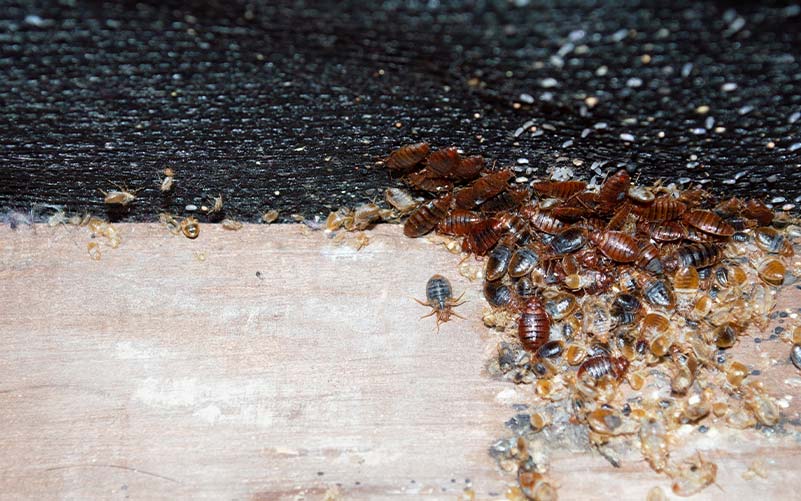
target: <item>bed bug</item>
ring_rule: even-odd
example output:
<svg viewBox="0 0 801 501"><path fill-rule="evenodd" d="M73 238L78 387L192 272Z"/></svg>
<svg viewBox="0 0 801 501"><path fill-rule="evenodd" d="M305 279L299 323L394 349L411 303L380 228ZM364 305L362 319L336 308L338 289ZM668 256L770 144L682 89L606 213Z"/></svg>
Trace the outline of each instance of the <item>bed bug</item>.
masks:
<svg viewBox="0 0 801 501"><path fill-rule="evenodd" d="M786 272L786 267L779 259L773 258L767 258L758 263L756 266L759 277L767 284L775 286L780 286L783 284Z"/></svg>
<svg viewBox="0 0 801 501"><path fill-rule="evenodd" d="M780 254L786 256L793 256L793 250L791 242L785 238L785 235L774 228L770 227L759 227L755 229L753 234L754 242L759 248L768 253Z"/></svg>
<svg viewBox="0 0 801 501"><path fill-rule="evenodd" d="M655 222L672 220L677 219L683 215L687 208L683 202L667 197L661 197L656 199L648 206L636 209L637 214L643 219L650 222Z"/></svg>
<svg viewBox="0 0 801 501"><path fill-rule="evenodd" d="M506 273L513 250L503 243L496 245L489 255L486 263L485 274L487 281L494 281L502 278Z"/></svg>
<svg viewBox="0 0 801 501"><path fill-rule="evenodd" d="M486 201L480 205L480 210L485 213L501 212L511 210L516 208L529 200L530 192L526 189L520 189L518 190L510 190L504 191Z"/></svg>
<svg viewBox="0 0 801 501"><path fill-rule="evenodd" d="M512 255L508 264L508 272L510 276L515 278L524 276L530 273L539 262L539 254L530 248L518 248Z"/></svg>
<svg viewBox="0 0 801 501"><path fill-rule="evenodd" d="M569 181L552 181L536 182L531 185L534 190L540 194L549 197L563 199L569 198L573 195L583 191L587 187L587 182L571 180Z"/></svg>
<svg viewBox="0 0 801 501"><path fill-rule="evenodd" d="M438 332L440 324L449 321L450 317L454 316L458 318L464 318L452 311L454 307L464 304L462 300L463 294L454 299L451 285L449 280L441 275L435 273L428 281L426 287L426 302L415 299L419 304L426 306L430 306L432 309L431 313L420 318L425 318L434 315L437 317L436 324Z"/></svg>
<svg viewBox="0 0 801 501"><path fill-rule="evenodd" d="M243 223L229 218L226 218L221 221L221 225L224 229L233 231L237 231L243 228Z"/></svg>
<svg viewBox="0 0 801 501"><path fill-rule="evenodd" d="M722 257L722 249L717 245L713 243L695 243L680 247L674 252L663 260L663 266L669 271L673 271L679 267L688 266L693 266L697 268L705 268L717 264Z"/></svg>
<svg viewBox="0 0 801 501"><path fill-rule="evenodd" d="M591 210L584 207L562 206L557 206L550 210L549 214L554 217L563 222L570 223L575 223L587 217L591 214Z"/></svg>
<svg viewBox="0 0 801 501"><path fill-rule="evenodd" d="M674 242L684 239L686 235L686 230L682 224L676 221L667 221L663 222L647 223L639 226L640 231L647 234L654 240L658 242Z"/></svg>
<svg viewBox="0 0 801 501"><path fill-rule="evenodd" d="M606 226L606 230L619 230L626 222L631 211L631 207L629 203L624 202L615 212L613 216L609 221Z"/></svg>
<svg viewBox="0 0 801 501"><path fill-rule="evenodd" d="M509 287L503 284L499 281L486 281L483 288L484 295L488 303L492 306L497 308L500 307L504 307L510 305L512 301L512 293Z"/></svg>
<svg viewBox="0 0 801 501"><path fill-rule="evenodd" d="M558 321L562 320L577 311L579 305L574 295L567 293L561 293L555 296L547 298L544 303L544 307L546 311L553 320Z"/></svg>
<svg viewBox="0 0 801 501"><path fill-rule="evenodd" d="M356 207L352 213L352 219L345 224L345 226L348 231L358 231L366 229L375 223L381 220L381 210L379 206L372 202L368 202Z"/></svg>
<svg viewBox="0 0 801 501"><path fill-rule="evenodd" d="M453 147L433 151L427 158L427 167L435 177L447 178L451 177L458 168L462 160L457 148Z"/></svg>
<svg viewBox="0 0 801 501"><path fill-rule="evenodd" d="M508 181L513 175L511 170L507 169L497 172L491 173L477 179L467 187L456 193L456 205L461 208L468 209L472 209L505 190L508 185Z"/></svg>
<svg viewBox="0 0 801 501"><path fill-rule="evenodd" d="M525 276L517 280L514 285L515 287L515 293L521 298L526 299L532 296L537 292L537 288L529 277Z"/></svg>
<svg viewBox="0 0 801 501"><path fill-rule="evenodd" d="M212 206L209 208L203 208L208 214L212 214L221 212L223 208L223 198L222 194L212 198Z"/></svg>
<svg viewBox="0 0 801 501"><path fill-rule="evenodd" d="M660 274L663 272L663 268L659 251L650 241L642 240L637 242L638 250L635 263L638 267L655 274Z"/></svg>
<svg viewBox="0 0 801 501"><path fill-rule="evenodd" d="M698 292L700 285L700 277L696 268L692 266L681 266L675 273L673 280L673 285L675 292L682 294L695 294Z"/></svg>
<svg viewBox="0 0 801 501"><path fill-rule="evenodd" d="M550 331L550 320L541 302L538 298L529 298L526 303L523 311L518 321L518 336L521 343L526 350L533 353L537 353L540 347L544 344L549 341Z"/></svg>
<svg viewBox="0 0 801 501"><path fill-rule="evenodd" d="M685 223L706 233L717 236L725 237L729 237L733 235L735 231L733 227L712 211L697 209L683 214L682 218Z"/></svg>
<svg viewBox="0 0 801 501"><path fill-rule="evenodd" d="M394 208L402 215L410 212L416 208L419 204L411 194L404 190L397 188L387 188L385 191L385 200L387 204Z"/></svg>
<svg viewBox="0 0 801 501"><path fill-rule="evenodd" d="M483 220L483 217L474 212L461 209L453 209L439 224L437 229L439 233L456 236L463 236L469 233L473 225Z"/></svg>
<svg viewBox="0 0 801 501"><path fill-rule="evenodd" d="M181 223L181 231L183 232L184 236L190 239L194 239L198 237L200 230L200 226L197 219L191 216L184 219Z"/></svg>
<svg viewBox="0 0 801 501"><path fill-rule="evenodd" d="M638 250L637 242L635 238L625 233L617 231L606 231L601 233L590 233L590 239L603 254L610 259L616 262L623 263L629 263L634 262L637 256Z"/></svg>
<svg viewBox="0 0 801 501"><path fill-rule="evenodd" d="M433 193L441 193L450 192L453 188L453 182L443 178L432 177L427 169L424 170L414 173L409 174L406 178L407 183L416 189Z"/></svg>
<svg viewBox="0 0 801 501"><path fill-rule="evenodd" d="M462 251L480 256L486 255L498 242L504 233L504 229L500 220L496 218L490 218L474 224L471 229L462 241Z"/></svg>
<svg viewBox="0 0 801 501"><path fill-rule="evenodd" d="M607 355L596 355L585 360L580 366L578 370L577 377L582 380L586 376L594 380L598 380L606 376L609 376L618 381L622 379L628 369L629 361L623 357L611 357Z"/></svg>
<svg viewBox="0 0 801 501"><path fill-rule="evenodd" d="M559 356L563 353L564 347L564 342L561 340L553 340L547 342L540 346L537 355L541 358L555 358Z"/></svg>
<svg viewBox="0 0 801 501"><path fill-rule="evenodd" d="M160 187L160 191L164 192L168 192L172 189L174 182L174 171L170 168L165 168L163 172L165 177L161 180Z"/></svg>
<svg viewBox="0 0 801 501"><path fill-rule="evenodd" d="M797 344L794 344L791 349L790 358L793 364L797 369L801 370L801 345Z"/></svg>
<svg viewBox="0 0 801 501"><path fill-rule="evenodd" d="M638 277L638 284L642 291L643 297L647 302L655 306L659 306L672 309L675 304L675 297L671 289L665 280L649 276L644 277Z"/></svg>
<svg viewBox="0 0 801 501"><path fill-rule="evenodd" d="M98 261L101 259L102 255L100 248L100 244L96 242L89 242L87 245L87 251L91 259Z"/></svg>
<svg viewBox="0 0 801 501"><path fill-rule="evenodd" d="M450 194L440 198L431 200L418 207L409 217L404 225L404 234L408 237L414 238L422 236L428 233L436 227L438 223L446 217L452 198Z"/></svg>
<svg viewBox="0 0 801 501"><path fill-rule="evenodd" d="M620 169L603 183L598 193L598 197L599 209L603 212L608 213L613 211L625 198L630 185L630 177L628 173L625 169Z"/></svg>
<svg viewBox="0 0 801 501"><path fill-rule="evenodd" d="M655 196L652 190L648 188L640 186L630 186L627 192L628 197L636 203L640 205L647 205L655 200Z"/></svg>
<svg viewBox="0 0 801 501"><path fill-rule="evenodd" d="M775 216L772 210L767 207L763 202L755 199L750 199L744 204L743 213L746 217L756 220L759 225L765 226L771 224Z"/></svg>
<svg viewBox="0 0 801 501"><path fill-rule="evenodd" d="M107 192L101 190L104 196L104 203L110 205L119 205L124 207L130 204L136 199L136 194L142 189L132 190L118 186L116 190L112 190Z"/></svg>
<svg viewBox="0 0 801 501"><path fill-rule="evenodd" d="M262 213L261 221L267 224L270 224L274 222L278 219L279 215L278 211L274 209L266 211L263 215Z"/></svg>
<svg viewBox="0 0 801 501"><path fill-rule="evenodd" d="M471 157L462 158L460 162L450 176L456 179L464 181L476 178L480 173L484 166L484 159L480 156L469 156Z"/></svg>
<svg viewBox="0 0 801 501"><path fill-rule="evenodd" d="M558 255L562 255L572 253L578 251L586 244L587 240L586 231L582 228L575 226L566 229L556 234L550 245L554 252Z"/></svg>
<svg viewBox="0 0 801 501"><path fill-rule="evenodd" d="M684 497L689 497L699 492L716 481L717 467L715 463L704 461L698 452L697 459L693 459L687 460L676 469L671 475L673 479L672 490L674 494Z"/></svg>
<svg viewBox="0 0 801 501"><path fill-rule="evenodd" d="M526 206L520 211L522 216L528 220L530 225L536 229L542 232L553 235L557 234L565 228L565 224L548 212L540 209L534 206Z"/></svg>
<svg viewBox="0 0 801 501"><path fill-rule="evenodd" d="M391 153L385 162L390 171L404 171L410 169L422 161L430 151L430 147L428 143L422 142L403 146Z"/></svg>

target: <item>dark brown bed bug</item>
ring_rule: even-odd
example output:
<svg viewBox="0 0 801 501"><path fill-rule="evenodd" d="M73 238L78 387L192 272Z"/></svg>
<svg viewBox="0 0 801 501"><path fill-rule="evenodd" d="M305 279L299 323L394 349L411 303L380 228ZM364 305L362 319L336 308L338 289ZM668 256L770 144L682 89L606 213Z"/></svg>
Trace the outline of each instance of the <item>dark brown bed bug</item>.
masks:
<svg viewBox="0 0 801 501"><path fill-rule="evenodd" d="M525 220L519 216L508 212L496 214L496 216L502 228L507 234L509 238L509 241L519 244L524 244L530 240L529 226Z"/></svg>
<svg viewBox="0 0 801 501"><path fill-rule="evenodd" d="M718 238L713 235L704 232L690 225L686 225L686 231L685 240L692 242L699 243L703 243L714 242Z"/></svg>
<svg viewBox="0 0 801 501"><path fill-rule="evenodd" d="M555 358L561 355L563 351L564 347L564 342L560 340L553 340L545 343L538 349L537 355L541 358Z"/></svg>
<svg viewBox="0 0 801 501"><path fill-rule="evenodd" d="M615 212L613 216L607 224L606 228L609 230L619 230L624 224L627 220L629 215L631 212L631 204L624 202Z"/></svg>
<svg viewBox="0 0 801 501"><path fill-rule="evenodd" d="M658 242L673 242L681 240L686 237L686 229L682 224L676 221L666 221L662 222L656 222L641 224L639 227L640 231L649 235L654 240Z"/></svg>
<svg viewBox="0 0 801 501"><path fill-rule="evenodd" d="M454 209L438 224L438 230L441 234L456 236L463 236L469 233L473 225L483 220L483 217L474 212L461 209Z"/></svg>
<svg viewBox="0 0 801 501"><path fill-rule="evenodd" d="M430 200L419 207L409 216L404 225L404 234L408 237L414 238L422 236L428 233L435 228L440 221L445 218L449 210L452 198L449 194L441 198Z"/></svg>
<svg viewBox="0 0 801 501"><path fill-rule="evenodd" d="M733 235L735 231L733 227L712 211L697 209L683 214L682 218L685 224L687 224L709 234L721 237L729 237Z"/></svg>
<svg viewBox="0 0 801 501"><path fill-rule="evenodd" d="M625 169L620 169L603 183L598 194L598 209L604 213L611 213L625 200L630 184L630 177L628 173Z"/></svg>
<svg viewBox="0 0 801 501"><path fill-rule="evenodd" d="M587 242L587 237L586 230L577 226L572 226L558 233L550 243L551 247L556 254L561 255L572 253L581 249Z"/></svg>
<svg viewBox="0 0 801 501"><path fill-rule="evenodd" d="M427 167L435 177L448 178L452 177L453 173L459 166L462 160L457 148L453 147L440 149L433 152L428 156L427 163Z"/></svg>
<svg viewBox="0 0 801 501"><path fill-rule="evenodd" d="M463 294L454 299L453 294L452 287L448 279L441 275L435 273L428 281L426 287L426 302L415 299L420 305L429 306L433 309L429 314L420 318L426 318L435 314L437 318L436 326L438 332L440 324L449 321L451 315L460 318L464 318L452 311L454 307L464 304L461 300Z"/></svg>
<svg viewBox="0 0 801 501"><path fill-rule="evenodd" d="M622 379L628 369L629 361L623 357L611 357L607 355L598 355L586 359L581 365L578 370L577 376L580 380L586 376L594 380L599 380L605 376L609 376L618 381Z"/></svg>
<svg viewBox="0 0 801 501"><path fill-rule="evenodd" d="M514 284L515 288L515 293L521 298L526 299L533 296L537 292L537 288L530 278L527 275L518 279Z"/></svg>
<svg viewBox="0 0 801 501"><path fill-rule="evenodd" d="M493 248L487 259L485 271L485 276L488 281L493 281L501 279L506 273L513 250L508 246L502 243L500 243Z"/></svg>
<svg viewBox="0 0 801 501"><path fill-rule="evenodd" d="M582 181L569 180L571 181L552 181L536 182L531 185L536 192L547 197L565 199L585 190L587 183Z"/></svg>
<svg viewBox="0 0 801 501"><path fill-rule="evenodd" d="M660 253L656 246L649 241L645 240L641 240L637 242L638 250L635 263L638 267L655 274L661 274L663 270L662 263L660 257Z"/></svg>
<svg viewBox="0 0 801 501"><path fill-rule="evenodd" d="M391 153L385 162L390 171L396 171L400 172L411 169L423 160L429 152L430 148L428 143L422 142L403 146Z"/></svg>
<svg viewBox="0 0 801 501"><path fill-rule="evenodd" d="M422 191L426 191L432 193L441 193L450 192L453 188L453 182L443 178L432 177L430 172L426 169L424 170L407 175L405 179L408 184L414 188Z"/></svg>
<svg viewBox="0 0 801 501"><path fill-rule="evenodd" d="M667 281L653 276L637 276L638 284L642 292L642 296L646 301L652 305L667 308L673 308L675 304L675 297Z"/></svg>
<svg viewBox="0 0 801 501"><path fill-rule="evenodd" d="M530 248L518 248L512 255L508 264L508 272L510 276L514 278L521 277L530 273L539 262L539 254Z"/></svg>
<svg viewBox="0 0 801 501"><path fill-rule="evenodd" d="M557 234L565 228L565 224L548 212L540 209L532 205L527 205L520 210L521 216L527 219L530 225L541 232L553 235Z"/></svg>
<svg viewBox="0 0 801 501"><path fill-rule="evenodd" d="M541 302L538 298L534 297L527 300L523 311L518 321L518 336L521 343L526 350L533 353L537 353L540 347L544 344L549 341L550 333L550 320Z"/></svg>
<svg viewBox="0 0 801 501"><path fill-rule="evenodd" d="M501 283L501 281L486 281L483 288L484 296L489 304L494 307L504 307L510 305L512 301L512 290L506 285Z"/></svg>
<svg viewBox="0 0 801 501"><path fill-rule="evenodd" d="M607 231L599 233L590 233L590 239L597 248L607 257L613 261L621 263L630 263L635 261L638 252L638 248L636 239L630 235L619 231Z"/></svg>
<svg viewBox="0 0 801 501"><path fill-rule="evenodd" d="M473 225L470 231L465 237L462 242L462 251L480 256L486 255L499 241L505 231L501 222L496 218L490 218Z"/></svg>
<svg viewBox="0 0 801 501"><path fill-rule="evenodd" d="M678 248L672 253L662 260L664 268L671 272L683 267L690 266L697 268L704 268L712 266L718 263L724 254L721 247L714 243L696 243L685 245Z"/></svg>
<svg viewBox="0 0 801 501"><path fill-rule="evenodd" d="M583 207L565 206L557 206L550 210L550 215L566 223L575 223L587 217L592 213L591 209Z"/></svg>
<svg viewBox="0 0 801 501"><path fill-rule="evenodd" d="M480 173L484 167L484 159L480 156L469 156L471 157L462 158L460 163L456 168L451 177L464 181L476 178Z"/></svg>
<svg viewBox="0 0 801 501"><path fill-rule="evenodd" d="M759 225L765 226L771 224L774 218L774 214L772 210L767 207L763 202L755 199L749 199L745 204L743 211L743 215L751 219L756 220Z"/></svg>
<svg viewBox="0 0 801 501"><path fill-rule="evenodd" d="M504 191L486 201L480 205L480 210L485 213L490 213L506 211L514 209L518 207L529 200L530 196L530 192L526 189L520 189L518 190L510 190Z"/></svg>
<svg viewBox="0 0 801 501"><path fill-rule="evenodd" d="M667 197L661 197L656 199L649 206L635 208L635 212L643 219L650 222L655 222L672 220L677 219L686 211L687 207L683 202Z"/></svg>
<svg viewBox="0 0 801 501"><path fill-rule="evenodd" d="M575 253L576 260L579 265L585 268L597 271L601 271L606 269L607 260L595 247L587 247Z"/></svg>
<svg viewBox="0 0 801 501"><path fill-rule="evenodd" d="M473 209L488 200L505 190L508 186L508 181L513 175L511 170L507 169L500 171L488 174L477 179L467 187L461 190L456 193L456 205L461 208L468 209Z"/></svg>

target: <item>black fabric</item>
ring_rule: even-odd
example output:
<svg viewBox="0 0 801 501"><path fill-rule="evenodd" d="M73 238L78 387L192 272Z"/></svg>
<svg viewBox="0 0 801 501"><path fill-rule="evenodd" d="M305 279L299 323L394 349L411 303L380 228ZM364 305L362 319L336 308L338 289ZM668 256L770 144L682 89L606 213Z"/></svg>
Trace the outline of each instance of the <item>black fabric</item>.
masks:
<svg viewBox="0 0 801 501"><path fill-rule="evenodd" d="M267 208L309 216L378 197L391 180L374 162L406 142L426 140L437 146L455 145L517 168L524 178L545 175L551 166L569 166L586 178L620 164L636 166L645 181L657 178L703 180L717 193L784 198L791 203L801 192L801 7L793 4L625 1L341 2L14 2L0 0L0 101L2 105L0 164L0 207L26 209L37 203L63 204L69 210L104 211L101 192L116 183L141 190L133 207L118 216L128 220L153 220L161 209L181 213L187 204L199 205L222 193L227 215L252 222ZM166 199L158 189L158 178L165 165L176 170L175 191ZM518 131L527 122L538 132Z"/></svg>

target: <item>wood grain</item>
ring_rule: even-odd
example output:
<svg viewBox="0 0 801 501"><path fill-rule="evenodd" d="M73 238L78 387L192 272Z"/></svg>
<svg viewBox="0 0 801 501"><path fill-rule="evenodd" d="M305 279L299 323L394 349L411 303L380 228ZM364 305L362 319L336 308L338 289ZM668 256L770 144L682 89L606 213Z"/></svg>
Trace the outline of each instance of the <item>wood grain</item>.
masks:
<svg viewBox="0 0 801 501"><path fill-rule="evenodd" d="M479 288L455 272L459 258L426 241L405 239L397 227L381 227L370 233L371 244L360 251L297 225L250 226L233 233L207 224L196 241L174 236L155 224L122 224L123 243L117 250L104 247L101 261L92 261L87 254L88 233L85 229L45 227L0 229L0 413L0 498L321 499L336 486L346 499L453 499L470 485L479 499L501 498L510 477L499 470L488 454L489 445L510 432L502 424L515 414L514 403L531 403L530 390L490 379L483 368L496 342L480 321L483 304ZM787 362L788 344L747 339L736 348L788 404L782 427L770 435L756 431L731 435L713 428L695 444L720 465L719 490L713 486L702 494L707 499L785 498L801 480L798 419L801 377ZM564 450L553 457L550 474L560 486L560 499L590 499L602 484L603 495L638 500L655 484L669 489L669 481L635 459L616 469L595 453ZM418 319L428 311L410 299L422 296L425 282L432 273L445 273L468 302L457 310L467 319L448 322L436 334L433 319ZM757 456L765 459L770 477L746 482L740 476ZM799 297L795 290L780 300L780 307L790 307Z"/></svg>

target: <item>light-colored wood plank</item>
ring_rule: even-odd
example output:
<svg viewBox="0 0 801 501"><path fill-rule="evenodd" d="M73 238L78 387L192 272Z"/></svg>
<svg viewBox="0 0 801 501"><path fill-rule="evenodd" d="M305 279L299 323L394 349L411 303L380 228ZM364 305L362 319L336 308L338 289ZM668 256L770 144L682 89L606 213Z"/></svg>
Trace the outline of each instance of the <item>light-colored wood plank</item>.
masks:
<svg viewBox="0 0 801 501"><path fill-rule="evenodd" d="M0 229L0 430L0 498L107 498L318 499L337 484L346 499L455 498L469 481L479 499L500 498L511 477L500 472L487 452L493 441L509 434L502 424L517 412L511 405L531 402L530 389L491 380L483 369L496 344L480 320L484 304L478 283L471 284L455 271L459 258L424 240L406 240L397 227L380 227L370 234L372 244L359 251L299 226L247 226L237 233L206 225L197 241L173 236L157 225L123 224L123 246L105 250L99 262L87 257L88 232L73 228ZM758 431L724 436L713 428L698 444L721 467L718 482L724 490L706 489L704 498L784 497L801 479L798 418L801 377L786 361L788 346L777 341L755 344L748 339L734 349L764 370L762 376L788 404L782 429L768 437ZM550 470L563 499L587 499L603 485L603 495L640 500L654 484L669 488L669 482L635 458L616 470L594 452L565 450L554 454ZM437 335L432 318L418 319L428 311L410 299L422 297L425 281L434 273L445 273L468 302L457 310L467 319L448 322ZM768 461L769 479L746 482L740 476L757 455ZM779 307L791 307L798 294L787 294Z"/></svg>

